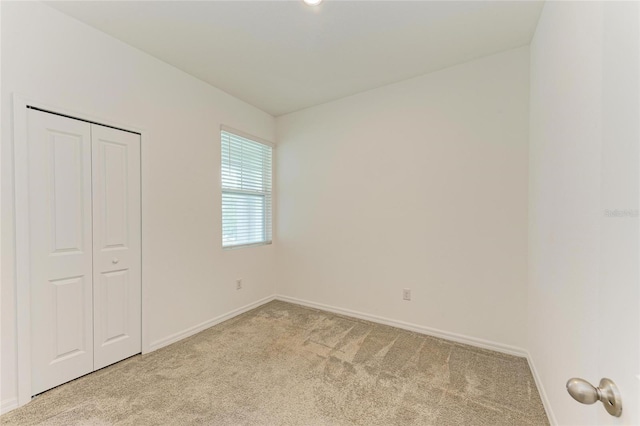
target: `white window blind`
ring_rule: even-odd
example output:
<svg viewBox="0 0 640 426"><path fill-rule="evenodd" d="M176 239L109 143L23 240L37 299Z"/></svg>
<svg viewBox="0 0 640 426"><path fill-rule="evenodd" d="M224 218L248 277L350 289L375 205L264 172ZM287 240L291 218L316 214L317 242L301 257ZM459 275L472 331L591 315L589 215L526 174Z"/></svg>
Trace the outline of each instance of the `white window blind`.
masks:
<svg viewBox="0 0 640 426"><path fill-rule="evenodd" d="M226 248L236 246L271 243L272 235L272 147L230 132L221 130L221 171L222 193L222 245Z"/></svg>

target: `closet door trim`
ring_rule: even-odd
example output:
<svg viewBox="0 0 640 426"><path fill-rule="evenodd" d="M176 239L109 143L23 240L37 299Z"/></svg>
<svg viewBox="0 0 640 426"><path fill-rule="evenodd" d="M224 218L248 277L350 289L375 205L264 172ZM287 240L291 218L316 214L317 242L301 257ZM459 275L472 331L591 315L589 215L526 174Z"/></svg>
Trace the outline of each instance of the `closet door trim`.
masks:
<svg viewBox="0 0 640 426"><path fill-rule="evenodd" d="M114 122L35 100L14 93L12 97L13 103L13 130L14 202L15 252L16 312L16 342L18 407L27 403L32 399L31 386L31 306L30 283L30 244L29 175L28 160L29 156L28 143L28 109L31 108L133 133L140 134L140 159L144 156L145 146L150 142L149 134L145 129L132 125ZM149 311L147 302L149 298L149 289L144 276L144 271L141 267L141 337L143 354L150 352L149 329L148 323ZM141 204L143 200L144 170L141 163ZM145 245L141 235L141 255ZM141 205L141 223L144 206Z"/></svg>

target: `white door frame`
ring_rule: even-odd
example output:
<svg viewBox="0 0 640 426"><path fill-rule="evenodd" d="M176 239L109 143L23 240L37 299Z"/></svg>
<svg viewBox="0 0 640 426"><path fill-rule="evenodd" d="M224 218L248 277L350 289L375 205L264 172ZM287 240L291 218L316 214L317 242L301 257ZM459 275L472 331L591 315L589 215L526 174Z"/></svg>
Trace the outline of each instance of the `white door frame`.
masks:
<svg viewBox="0 0 640 426"><path fill-rule="evenodd" d="M32 100L14 93L13 98L13 120L14 180L15 199L14 203L15 225L16 287L17 381L18 407L31 401L31 335L30 274L29 244L30 240L29 217L28 133L28 119L27 108L31 107L70 117L141 134L140 150L142 159L144 146L149 143L149 132L139 127L114 122L63 108ZM144 268L141 269L141 345L142 353L150 352L148 319L149 315L148 297L150 292L144 276ZM141 165L141 193L144 184Z"/></svg>

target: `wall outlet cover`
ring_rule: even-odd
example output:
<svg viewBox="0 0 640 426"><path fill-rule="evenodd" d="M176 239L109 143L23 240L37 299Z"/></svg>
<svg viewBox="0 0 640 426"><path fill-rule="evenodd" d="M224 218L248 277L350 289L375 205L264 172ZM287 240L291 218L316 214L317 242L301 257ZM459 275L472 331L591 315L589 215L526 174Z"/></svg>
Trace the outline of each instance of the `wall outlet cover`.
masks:
<svg viewBox="0 0 640 426"><path fill-rule="evenodd" d="M403 290L403 300L410 301L411 299L411 289L406 288L404 289Z"/></svg>

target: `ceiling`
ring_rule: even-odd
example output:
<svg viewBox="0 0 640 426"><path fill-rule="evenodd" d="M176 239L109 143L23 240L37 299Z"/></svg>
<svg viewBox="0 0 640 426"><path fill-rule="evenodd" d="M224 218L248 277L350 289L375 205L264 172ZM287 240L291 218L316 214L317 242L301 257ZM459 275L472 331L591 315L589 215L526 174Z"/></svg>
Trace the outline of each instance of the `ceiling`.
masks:
<svg viewBox="0 0 640 426"><path fill-rule="evenodd" d="M528 44L532 37L543 5L542 1L326 1L317 7L308 7L301 1L95 1L47 2L53 7L158 58L275 116L284 114L464 62L479 57Z"/></svg>

